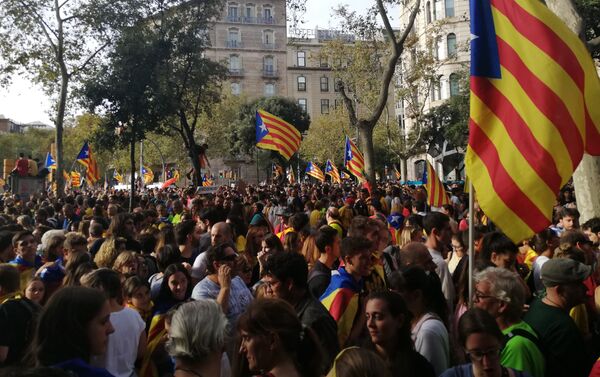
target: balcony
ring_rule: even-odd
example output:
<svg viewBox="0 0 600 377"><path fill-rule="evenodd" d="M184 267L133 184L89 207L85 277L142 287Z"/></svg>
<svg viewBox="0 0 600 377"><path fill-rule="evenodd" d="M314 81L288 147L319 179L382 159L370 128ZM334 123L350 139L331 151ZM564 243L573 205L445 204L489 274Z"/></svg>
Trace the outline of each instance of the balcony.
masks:
<svg viewBox="0 0 600 377"><path fill-rule="evenodd" d="M277 47L275 43L262 43L263 49L269 50L273 50Z"/></svg>
<svg viewBox="0 0 600 377"><path fill-rule="evenodd" d="M244 74L243 69L239 68L229 68L228 73L229 76L232 77L240 77L244 76Z"/></svg>
<svg viewBox="0 0 600 377"><path fill-rule="evenodd" d="M262 72L262 76L266 78L278 78L279 76L278 72L271 66L264 66Z"/></svg>
<svg viewBox="0 0 600 377"><path fill-rule="evenodd" d="M226 43L226 47L229 48L241 48L242 46L242 42L238 40L227 40Z"/></svg>
<svg viewBox="0 0 600 377"><path fill-rule="evenodd" d="M256 24L262 24L271 25L276 24L275 18L271 16L267 17L242 17L234 15L229 15L225 17L226 22L233 23Z"/></svg>
<svg viewBox="0 0 600 377"><path fill-rule="evenodd" d="M257 23L262 24L266 24L271 25L276 23L275 20L275 18L271 16L267 16L269 17L257 17Z"/></svg>
<svg viewBox="0 0 600 377"><path fill-rule="evenodd" d="M235 23L242 23L243 19L243 18L236 15L229 15L226 17L226 21L228 22Z"/></svg>

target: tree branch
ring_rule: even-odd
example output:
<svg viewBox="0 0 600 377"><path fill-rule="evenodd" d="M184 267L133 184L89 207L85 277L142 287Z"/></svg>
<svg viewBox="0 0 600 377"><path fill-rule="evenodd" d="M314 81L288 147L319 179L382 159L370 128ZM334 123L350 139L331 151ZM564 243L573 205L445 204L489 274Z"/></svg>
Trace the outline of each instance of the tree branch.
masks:
<svg viewBox="0 0 600 377"><path fill-rule="evenodd" d="M350 121L351 125L356 125L358 124L358 120L356 112L356 110L352 101L347 94L345 88L343 81L339 80L339 84L334 83L334 85L338 85L339 92L341 95L345 105L349 113Z"/></svg>
<svg viewBox="0 0 600 377"><path fill-rule="evenodd" d="M109 45L109 42L106 42L105 44L100 47L94 52L78 67L70 74L72 75L76 75L80 70L81 72L84 68L85 70L86 65L90 63L93 58L105 48Z"/></svg>
<svg viewBox="0 0 600 377"><path fill-rule="evenodd" d="M43 32L55 53L58 54L58 49L56 45L52 39L49 33L50 31L56 39L58 39L58 35L34 9L27 3L23 1L20 1L21 5L28 10L37 21L38 25L41 27Z"/></svg>

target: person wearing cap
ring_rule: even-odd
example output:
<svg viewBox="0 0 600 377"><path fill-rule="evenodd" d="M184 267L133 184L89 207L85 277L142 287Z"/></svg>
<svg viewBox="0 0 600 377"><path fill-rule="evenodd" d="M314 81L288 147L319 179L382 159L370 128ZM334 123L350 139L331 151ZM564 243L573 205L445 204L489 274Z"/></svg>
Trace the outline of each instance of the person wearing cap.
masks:
<svg viewBox="0 0 600 377"><path fill-rule="evenodd" d="M541 268L541 278L546 290L546 295L543 299L534 301L524 319L538 335L542 350L546 357L546 377L571 376L588 376L593 361L587 351L582 334L569 314L570 309L586 301L586 288L583 282L592 272L591 267L577 261L565 258L555 258L546 262Z"/></svg>

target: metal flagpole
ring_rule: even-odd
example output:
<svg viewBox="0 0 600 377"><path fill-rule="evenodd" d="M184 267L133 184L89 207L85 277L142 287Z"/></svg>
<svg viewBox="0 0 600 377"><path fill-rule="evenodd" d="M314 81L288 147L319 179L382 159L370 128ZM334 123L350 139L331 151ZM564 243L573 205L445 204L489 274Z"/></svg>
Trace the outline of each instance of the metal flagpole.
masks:
<svg viewBox="0 0 600 377"><path fill-rule="evenodd" d="M140 141L140 190L143 189L143 188L145 184L143 170L143 141Z"/></svg>
<svg viewBox="0 0 600 377"><path fill-rule="evenodd" d="M469 179L469 206L468 211L469 215L468 224L469 228L468 229L469 233L468 258L469 265L468 270L469 308L471 308L473 303L473 281L474 259L475 250L474 249L474 223L473 219L474 205L474 194L473 189L472 180Z"/></svg>

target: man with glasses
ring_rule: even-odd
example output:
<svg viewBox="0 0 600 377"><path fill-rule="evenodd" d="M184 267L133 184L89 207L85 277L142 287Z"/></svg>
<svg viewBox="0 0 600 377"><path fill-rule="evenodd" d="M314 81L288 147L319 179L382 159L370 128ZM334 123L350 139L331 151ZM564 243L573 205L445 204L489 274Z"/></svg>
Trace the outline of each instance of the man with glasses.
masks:
<svg viewBox="0 0 600 377"><path fill-rule="evenodd" d="M555 258L546 262L541 269L541 278L546 290L546 295L543 299L534 301L524 320L535 330L539 337L546 356L546 376L550 377L567 376L588 376L593 361L588 354L582 334L569 314L570 309L586 301L586 286L582 283L593 272L591 267L571 259L563 258Z"/></svg>
<svg viewBox="0 0 600 377"><path fill-rule="evenodd" d="M534 377L544 377L545 361L544 357L538 346L539 342L538 338L534 331L522 318L526 295L523 287L515 273L503 268L491 267L476 274L474 278L475 285L474 300L474 306L487 311L496 321L505 338L505 345L501 354L501 364L506 367L510 367L517 370L527 372Z"/></svg>

